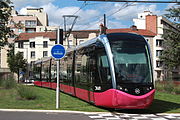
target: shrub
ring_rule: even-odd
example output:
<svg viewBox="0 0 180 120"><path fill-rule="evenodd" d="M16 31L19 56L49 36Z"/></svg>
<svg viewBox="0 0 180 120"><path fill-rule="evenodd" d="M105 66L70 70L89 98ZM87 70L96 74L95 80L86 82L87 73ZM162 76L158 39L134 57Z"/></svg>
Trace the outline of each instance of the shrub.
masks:
<svg viewBox="0 0 180 120"><path fill-rule="evenodd" d="M33 100L37 98L37 94L35 90L34 90L32 86L20 85L17 87L17 92L22 99L29 100Z"/></svg>
<svg viewBox="0 0 180 120"><path fill-rule="evenodd" d="M159 91L164 91L164 84L158 81L157 81L155 85L156 89Z"/></svg>
<svg viewBox="0 0 180 120"><path fill-rule="evenodd" d="M11 76L7 77L7 78L2 80L1 83L3 88L4 87L5 89L9 89L17 87L16 86L16 82L12 76Z"/></svg>
<svg viewBox="0 0 180 120"><path fill-rule="evenodd" d="M176 86L173 91L175 94L180 94L180 87Z"/></svg>
<svg viewBox="0 0 180 120"><path fill-rule="evenodd" d="M2 81L3 81L0 77L0 88L2 85Z"/></svg>
<svg viewBox="0 0 180 120"><path fill-rule="evenodd" d="M173 82L169 81L165 83L164 86L164 90L169 93L172 93L174 89L175 86Z"/></svg>

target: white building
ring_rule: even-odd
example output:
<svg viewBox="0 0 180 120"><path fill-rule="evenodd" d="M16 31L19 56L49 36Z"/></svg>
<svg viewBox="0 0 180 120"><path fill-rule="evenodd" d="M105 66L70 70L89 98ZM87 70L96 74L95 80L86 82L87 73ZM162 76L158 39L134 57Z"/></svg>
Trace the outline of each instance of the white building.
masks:
<svg viewBox="0 0 180 120"><path fill-rule="evenodd" d="M134 19L133 18L134 24L138 28L149 30L156 34L156 35L153 39L152 44L152 48L153 64L154 70L155 80L163 80L164 76L164 72L162 66L163 62L159 59L159 56L161 56L163 49L163 40L162 36L164 33L163 29L166 28L174 28L173 23L166 19L165 17L161 16L153 15L153 13L149 11L144 11L146 12L140 13L138 14L138 18Z"/></svg>
<svg viewBox="0 0 180 120"><path fill-rule="evenodd" d="M48 26L48 17L47 13L43 11L43 8L27 8L26 13L26 15L17 14L19 13L12 7L11 16L8 25L9 26L11 30L15 35L13 35L9 36L8 41L10 43L14 43L14 39L17 38L15 37L22 33L43 32L48 31L54 31L59 27L55 26ZM10 73L10 72L7 61L8 46L4 46L6 47L0 48L0 77L4 75L5 74ZM28 47L27 50L25 51L28 51Z"/></svg>
<svg viewBox="0 0 180 120"><path fill-rule="evenodd" d="M15 41L15 53L20 52L23 54L25 60L26 59L29 64L35 61L44 57L48 57L51 56L51 51L50 51L53 45L55 45L56 37L56 33L54 32L37 32L33 33L21 33L17 39Z"/></svg>

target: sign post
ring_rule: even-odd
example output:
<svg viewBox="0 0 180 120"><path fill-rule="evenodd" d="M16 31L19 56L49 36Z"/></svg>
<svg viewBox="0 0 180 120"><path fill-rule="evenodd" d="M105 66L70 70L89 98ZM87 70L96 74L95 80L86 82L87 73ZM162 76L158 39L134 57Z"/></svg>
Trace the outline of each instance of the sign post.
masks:
<svg viewBox="0 0 180 120"><path fill-rule="evenodd" d="M56 95L56 109L59 109L60 103L59 105L60 101L59 103L60 97L60 92L59 94L60 88L59 89L60 85L60 82L59 77L60 69L59 71L60 67L59 68L60 64L60 61L59 60L64 57L66 52L64 46L60 44L59 43L60 39L59 41L59 28L57 33L58 35L57 36L58 40L57 41L57 45L54 45L51 50L51 54L53 58L54 57L57 61L57 80Z"/></svg>

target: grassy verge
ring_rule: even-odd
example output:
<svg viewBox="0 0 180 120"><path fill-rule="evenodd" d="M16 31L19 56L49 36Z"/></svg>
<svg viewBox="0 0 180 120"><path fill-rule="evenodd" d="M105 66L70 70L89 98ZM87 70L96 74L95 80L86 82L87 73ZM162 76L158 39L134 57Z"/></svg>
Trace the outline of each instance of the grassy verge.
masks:
<svg viewBox="0 0 180 120"><path fill-rule="evenodd" d="M26 100L20 99L19 100L20 96L18 96L17 91L14 89L1 89L0 92L0 108L3 109L7 108L10 109L47 109L45 110L55 109L56 106L55 97L56 94L54 90L46 89L44 88L34 87L34 89L37 93L37 98L34 100ZM60 96L60 110L67 110L84 111L101 111L99 112L107 111L107 110L96 107L78 99L74 97L61 93Z"/></svg>
<svg viewBox="0 0 180 120"><path fill-rule="evenodd" d="M37 91L37 98L34 100L28 100L18 99L19 97L15 89L0 89L0 108L7 109L7 108L16 109L44 109L48 110L51 109L55 109L55 94L56 94L54 90L51 90L37 87L33 87L34 90ZM180 96L178 95L174 95L166 93L160 92L156 92L155 100L154 101L152 105L152 106L145 110L116 110L116 112L136 113L180 113ZM63 110L72 110L81 111L100 112L104 112L110 110L108 109L103 109L89 104L77 98L61 93L60 100L60 109ZM111 110L109 111L113 111L115 110Z"/></svg>

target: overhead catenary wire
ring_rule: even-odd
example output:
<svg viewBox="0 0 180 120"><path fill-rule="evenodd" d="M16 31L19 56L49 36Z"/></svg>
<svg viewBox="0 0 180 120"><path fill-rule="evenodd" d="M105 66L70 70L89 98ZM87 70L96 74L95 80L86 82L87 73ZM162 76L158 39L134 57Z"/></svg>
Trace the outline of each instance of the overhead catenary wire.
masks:
<svg viewBox="0 0 180 120"><path fill-rule="evenodd" d="M108 18L119 12L123 9L134 4L134 3L129 4L128 2L125 3L117 10L112 13L109 14L109 15L107 15L107 18ZM89 28L93 27L94 25L96 25L95 23L100 23L101 22L105 19L102 18L94 23L93 23L93 25L90 25L86 27L83 30L87 30ZM84 24L84 25L87 25L87 24ZM103 17L103 16L102 17ZM89 23L89 22L88 22Z"/></svg>

